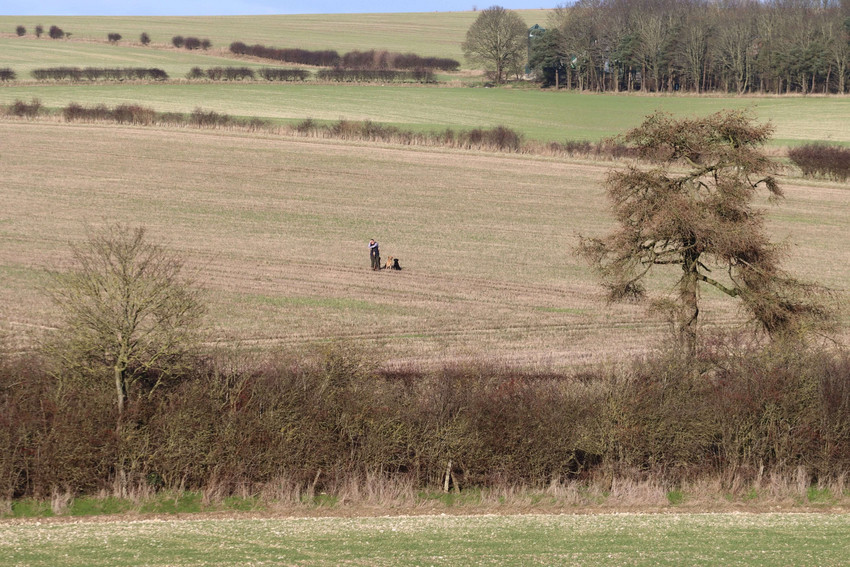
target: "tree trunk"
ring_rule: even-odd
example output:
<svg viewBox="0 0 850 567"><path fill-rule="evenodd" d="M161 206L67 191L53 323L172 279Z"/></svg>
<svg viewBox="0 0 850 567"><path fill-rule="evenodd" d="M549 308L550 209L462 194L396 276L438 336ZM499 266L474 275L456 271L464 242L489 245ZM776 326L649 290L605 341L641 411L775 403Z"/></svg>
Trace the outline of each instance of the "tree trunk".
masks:
<svg viewBox="0 0 850 567"><path fill-rule="evenodd" d="M694 355L696 351L697 331L697 324L699 312L698 303L698 266L699 254L691 251L685 254L682 265L683 275L679 285L681 309L679 317L679 332L680 342L690 355Z"/></svg>
<svg viewBox="0 0 850 567"><path fill-rule="evenodd" d="M119 419L123 415L127 396L125 376L125 370L119 362L114 368L114 377L116 389Z"/></svg>

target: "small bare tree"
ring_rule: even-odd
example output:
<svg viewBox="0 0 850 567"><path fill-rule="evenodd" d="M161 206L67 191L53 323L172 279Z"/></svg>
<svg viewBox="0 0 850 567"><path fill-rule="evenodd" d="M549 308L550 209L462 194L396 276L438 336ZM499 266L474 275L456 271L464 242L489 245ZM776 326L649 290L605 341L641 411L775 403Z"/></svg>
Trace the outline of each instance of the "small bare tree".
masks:
<svg viewBox="0 0 850 567"><path fill-rule="evenodd" d="M642 281L653 268L668 265L680 267L677 301L673 302L680 340L692 354L696 347L700 284L707 284L731 297L739 298L748 312L771 336L805 330L808 322L828 320L829 312L818 300L822 288L793 279L780 268L780 251L765 235L762 212L751 207L758 188L764 187L774 199L783 195L772 173L774 165L761 148L773 129L768 125L754 125L747 112L726 111L702 118L676 120L661 112L648 117L641 126L624 134L625 142L632 145L641 157L659 164L651 170L634 166L608 173L607 190L619 228L604 238L583 238L579 250L602 275L612 299L641 298L645 292ZM712 269L722 270L721 275L712 275Z"/></svg>
<svg viewBox="0 0 850 567"><path fill-rule="evenodd" d="M149 393L180 372L195 341L197 328L204 309L197 290L181 275L183 263L176 255L146 240L144 228L132 228L117 224L90 233L84 244L72 245L75 270L56 274L49 292L63 316L62 341L57 350L66 368L93 379L113 379L120 421L131 392Z"/></svg>

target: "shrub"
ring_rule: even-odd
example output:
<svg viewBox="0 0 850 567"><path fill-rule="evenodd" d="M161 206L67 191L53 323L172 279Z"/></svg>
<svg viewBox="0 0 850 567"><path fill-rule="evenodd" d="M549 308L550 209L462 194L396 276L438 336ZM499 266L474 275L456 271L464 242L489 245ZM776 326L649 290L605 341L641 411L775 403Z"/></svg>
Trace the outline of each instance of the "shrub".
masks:
<svg viewBox="0 0 850 567"><path fill-rule="evenodd" d="M54 25L49 28L48 36L52 39L60 39L66 36L66 33L62 29Z"/></svg>
<svg viewBox="0 0 850 567"><path fill-rule="evenodd" d="M76 103L71 103L63 109L63 116L66 121L105 121L114 119L112 113L104 104L97 105L93 107L84 107Z"/></svg>
<svg viewBox="0 0 850 567"><path fill-rule="evenodd" d="M18 25L16 28L16 33L18 37L23 37L26 33L26 29L23 25Z"/></svg>
<svg viewBox="0 0 850 567"><path fill-rule="evenodd" d="M471 148L490 148L502 151L519 151L522 145L522 138L520 134L509 128L503 126L499 126L492 129L485 129L477 128L466 132L462 132L458 137L458 142L462 147Z"/></svg>
<svg viewBox="0 0 850 567"><path fill-rule="evenodd" d="M16 79L16 73L10 68L0 68L0 81L12 81Z"/></svg>
<svg viewBox="0 0 850 567"><path fill-rule="evenodd" d="M850 148L815 143L793 148L788 152L789 157L794 164L801 169L803 175L810 177L823 177L843 182L850 178Z"/></svg>
<svg viewBox="0 0 850 567"><path fill-rule="evenodd" d="M349 52L342 56L340 66L349 69L387 69L432 71L436 69L447 71L457 71L461 65L458 61L446 58L424 57L411 53L403 54L384 51L369 50L364 52L356 51Z"/></svg>
<svg viewBox="0 0 850 567"><path fill-rule="evenodd" d="M221 80L235 80L254 79L255 75L252 69L245 67L215 67L207 69L205 74L209 79L218 81Z"/></svg>
<svg viewBox="0 0 850 567"><path fill-rule="evenodd" d="M269 68L261 68L258 72L259 76L268 81L302 81L307 79L310 73L303 69L291 69Z"/></svg>
<svg viewBox="0 0 850 567"><path fill-rule="evenodd" d="M205 127L207 128L227 126L232 124L232 118L226 114L220 114L214 111L205 111L197 107L191 114L189 118L189 124L199 127Z"/></svg>
<svg viewBox="0 0 850 567"><path fill-rule="evenodd" d="M191 69L187 76L188 79L202 79L206 77L206 72L201 68L196 66Z"/></svg>
<svg viewBox="0 0 850 567"><path fill-rule="evenodd" d="M189 50L195 50L200 48L201 44L201 39L194 37L186 37L183 43L184 47Z"/></svg>
<svg viewBox="0 0 850 567"><path fill-rule="evenodd" d="M36 25L35 30L36 35L39 39L43 33L43 26L41 25Z"/></svg>
<svg viewBox="0 0 850 567"><path fill-rule="evenodd" d="M183 47L184 43L185 40L184 40L183 36L178 35L173 37L172 38L172 43L174 47L179 48Z"/></svg>
<svg viewBox="0 0 850 567"><path fill-rule="evenodd" d="M167 73L163 70L155 68L97 68L89 67L81 69L76 67L55 67L57 68L35 69L30 73L36 80L68 80L72 81L97 80L125 80L129 79L140 80L164 80L168 78Z"/></svg>
<svg viewBox="0 0 850 567"><path fill-rule="evenodd" d="M142 32L140 35L140 42L144 45L146 46L150 44L151 40L149 36L146 32Z"/></svg>
<svg viewBox="0 0 850 567"><path fill-rule="evenodd" d="M419 71L415 72L405 71L386 70L354 69L346 69L340 67L329 69L322 69L318 71L317 76L319 80L338 82L417 82L422 83L431 82L435 82L433 73L426 71Z"/></svg>
<svg viewBox="0 0 850 567"><path fill-rule="evenodd" d="M9 113L15 116L34 118L42 111L42 105L39 99L33 98L30 103L26 103L20 100L16 100L9 108Z"/></svg>
<svg viewBox="0 0 850 567"><path fill-rule="evenodd" d="M211 48L212 44L210 40L206 38L205 38L201 40L200 45L202 49L206 51L207 50Z"/></svg>
<svg viewBox="0 0 850 567"><path fill-rule="evenodd" d="M120 41L122 38L121 34L117 33L109 33L107 37L109 42L114 43Z"/></svg>
<svg viewBox="0 0 850 567"><path fill-rule="evenodd" d="M156 114L154 110L149 108L143 107L139 105L124 104L118 106L113 110L112 115L113 119L119 123L127 123L137 125L150 125L155 122Z"/></svg>
<svg viewBox="0 0 850 567"><path fill-rule="evenodd" d="M334 50L312 51L301 49L278 49L257 44L249 46L241 42L233 42L230 46L230 51L235 54L242 55L247 55L256 57L306 65L330 67L338 65L340 61L340 55Z"/></svg>

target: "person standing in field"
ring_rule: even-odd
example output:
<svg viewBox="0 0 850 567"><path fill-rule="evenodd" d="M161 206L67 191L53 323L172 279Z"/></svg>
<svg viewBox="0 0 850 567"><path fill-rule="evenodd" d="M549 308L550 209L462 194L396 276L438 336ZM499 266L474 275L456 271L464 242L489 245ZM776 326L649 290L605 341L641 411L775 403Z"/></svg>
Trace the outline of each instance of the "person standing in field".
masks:
<svg viewBox="0 0 850 567"><path fill-rule="evenodd" d="M380 259L379 246L377 242L372 238L369 243L370 258L371 260L371 266L373 270L380 270Z"/></svg>

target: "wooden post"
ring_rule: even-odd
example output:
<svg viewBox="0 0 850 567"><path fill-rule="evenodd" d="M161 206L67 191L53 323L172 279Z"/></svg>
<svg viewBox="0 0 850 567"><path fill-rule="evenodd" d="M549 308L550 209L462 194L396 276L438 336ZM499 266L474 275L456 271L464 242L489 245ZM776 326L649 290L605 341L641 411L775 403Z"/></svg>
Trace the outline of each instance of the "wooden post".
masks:
<svg viewBox="0 0 850 567"><path fill-rule="evenodd" d="M444 480L444 492L448 493L449 491L450 480L452 475L451 471L452 463L451 459L449 459Z"/></svg>

